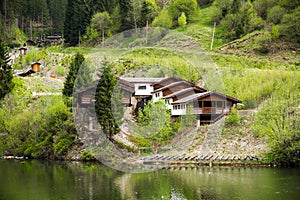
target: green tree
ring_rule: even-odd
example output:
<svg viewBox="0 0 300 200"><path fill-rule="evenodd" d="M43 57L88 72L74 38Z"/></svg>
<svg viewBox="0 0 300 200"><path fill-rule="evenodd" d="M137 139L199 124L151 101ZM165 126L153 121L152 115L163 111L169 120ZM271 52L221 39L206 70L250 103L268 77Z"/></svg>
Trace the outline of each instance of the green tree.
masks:
<svg viewBox="0 0 300 200"><path fill-rule="evenodd" d="M140 25L142 26L146 26L148 21L148 23L150 23L154 20L155 16L159 15L158 14L158 7L156 3L156 1L146 0L143 3L141 11L141 20Z"/></svg>
<svg viewBox="0 0 300 200"><path fill-rule="evenodd" d="M157 27L168 28L172 28L173 25L173 21L170 15L169 14L168 10L165 10L165 9L161 11L159 15L155 18L152 24L153 26Z"/></svg>
<svg viewBox="0 0 300 200"><path fill-rule="evenodd" d="M267 18L269 22L276 24L279 24L281 21L283 17L286 12L286 9L280 6L275 6L269 10L267 14Z"/></svg>
<svg viewBox="0 0 300 200"><path fill-rule="evenodd" d="M293 13L284 15L280 28L280 33L285 39L286 40L292 42L300 43L300 22L299 24L300 16L300 7L298 7Z"/></svg>
<svg viewBox="0 0 300 200"><path fill-rule="evenodd" d="M63 95L67 97L71 97L73 93L74 85L78 72L78 71L80 68L85 59L83 55L79 53L77 53L71 64L69 72L66 78L66 81L64 82Z"/></svg>
<svg viewBox="0 0 300 200"><path fill-rule="evenodd" d="M131 11L133 10L131 1L127 0L119 0L120 12L121 24L119 32L120 31L130 30L134 28L134 22L132 14L131 16Z"/></svg>
<svg viewBox="0 0 300 200"><path fill-rule="evenodd" d="M182 12L180 17L178 19L178 25L182 27L183 27L187 24L186 19L185 13L183 12Z"/></svg>
<svg viewBox="0 0 300 200"><path fill-rule="evenodd" d="M175 0L171 2L168 9L171 16L174 21L178 19L180 16L183 11L186 15L187 19L188 22L192 20L193 16L195 15L198 8L198 5L196 0Z"/></svg>
<svg viewBox="0 0 300 200"><path fill-rule="evenodd" d="M101 33L98 35L102 35L102 42L104 42L105 32L109 31L112 24L112 22L110 16L107 12L99 12L101 13L97 13L92 17L91 21L91 25L90 26L99 33Z"/></svg>
<svg viewBox="0 0 300 200"><path fill-rule="evenodd" d="M97 86L95 97L96 98L95 107L97 117L98 121L100 124L105 135L111 140L112 140L112 135L117 134L120 130L119 124L118 123L114 117L114 111L116 110L113 110L118 103L115 101L114 94L115 87L117 83L117 79L112 71L112 66L107 63L107 61L104 61L103 65L104 69Z"/></svg>
<svg viewBox="0 0 300 200"><path fill-rule="evenodd" d="M85 34L86 28L90 23L90 21L92 14L92 2L77 0L68 0L67 9L65 18L64 29L64 33L65 43L66 43L73 46L78 44L80 42L79 38L83 35Z"/></svg>
<svg viewBox="0 0 300 200"><path fill-rule="evenodd" d="M8 51L2 40L2 38L0 38L0 100L2 100L5 96L7 94L13 89L14 85L12 81L13 79L13 72L11 66L7 63L9 62L9 58Z"/></svg>

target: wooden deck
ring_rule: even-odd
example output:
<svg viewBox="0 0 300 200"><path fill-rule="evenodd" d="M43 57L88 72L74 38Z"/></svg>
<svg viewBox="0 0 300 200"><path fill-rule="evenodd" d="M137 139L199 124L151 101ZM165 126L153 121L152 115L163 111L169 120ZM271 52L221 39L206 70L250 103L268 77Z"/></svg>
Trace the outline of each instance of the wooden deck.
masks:
<svg viewBox="0 0 300 200"><path fill-rule="evenodd" d="M172 155L157 155L145 157L143 159L143 163L146 164L151 164L151 165L155 164L160 165L158 164L169 165L192 165L190 164L197 165L213 165L211 164L220 165L241 164L259 164L262 159L254 156L248 155L220 155L205 154L196 156Z"/></svg>

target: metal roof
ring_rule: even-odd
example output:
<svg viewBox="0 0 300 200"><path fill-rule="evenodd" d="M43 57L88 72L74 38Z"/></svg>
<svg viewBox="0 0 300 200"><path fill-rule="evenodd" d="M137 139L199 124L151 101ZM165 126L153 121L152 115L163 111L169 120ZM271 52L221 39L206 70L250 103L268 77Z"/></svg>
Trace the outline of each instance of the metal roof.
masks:
<svg viewBox="0 0 300 200"><path fill-rule="evenodd" d="M238 103L241 103L242 101L233 97L223 94L219 92L213 91L210 91L201 93L194 94L189 96L178 100L172 103L172 104L187 103L198 99L198 100L207 96L214 95L220 96L224 98L225 99Z"/></svg>
<svg viewBox="0 0 300 200"><path fill-rule="evenodd" d="M155 78L139 77L122 77L120 78L131 83L157 83L164 79L165 78Z"/></svg>

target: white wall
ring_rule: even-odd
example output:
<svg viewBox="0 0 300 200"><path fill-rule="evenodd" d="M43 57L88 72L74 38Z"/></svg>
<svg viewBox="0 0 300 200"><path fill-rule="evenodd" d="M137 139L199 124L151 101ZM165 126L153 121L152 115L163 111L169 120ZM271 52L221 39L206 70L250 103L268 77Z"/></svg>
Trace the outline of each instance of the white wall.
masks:
<svg viewBox="0 0 300 200"><path fill-rule="evenodd" d="M153 95L150 93L154 91L154 90L150 83L136 83L135 85L134 83L135 89L135 95L139 96L142 95ZM139 89L139 87L147 87L144 89Z"/></svg>

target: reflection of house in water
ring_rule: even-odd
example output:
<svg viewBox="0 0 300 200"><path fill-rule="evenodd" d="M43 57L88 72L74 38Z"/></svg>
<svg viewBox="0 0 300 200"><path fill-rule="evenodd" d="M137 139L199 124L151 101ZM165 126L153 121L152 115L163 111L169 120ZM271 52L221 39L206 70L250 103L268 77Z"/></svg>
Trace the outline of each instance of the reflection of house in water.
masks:
<svg viewBox="0 0 300 200"><path fill-rule="evenodd" d="M124 103L133 110L137 110L137 108L142 107L150 100L157 101L162 98L166 103L171 112L172 117L175 118L185 115L188 113L196 115L199 123L213 123L230 112L231 108L241 101L233 97L214 91L209 91L192 83L176 77L170 77L166 78L123 78L119 79L119 84L124 95L122 102ZM91 104L95 95L91 95L91 90L95 91L96 84L79 92L78 93L79 107L84 107Z"/></svg>

